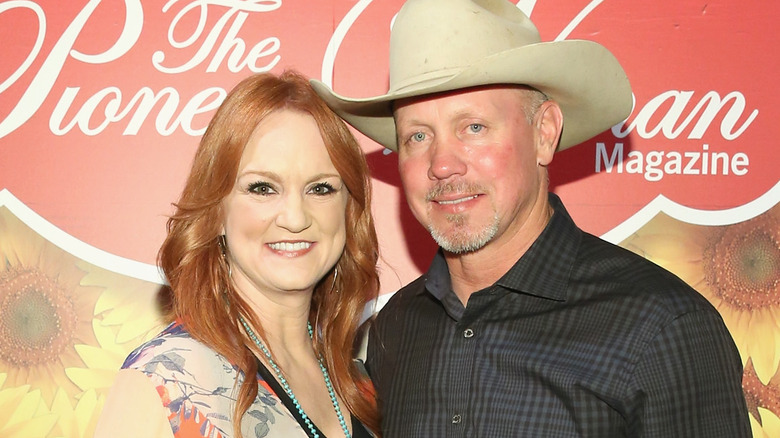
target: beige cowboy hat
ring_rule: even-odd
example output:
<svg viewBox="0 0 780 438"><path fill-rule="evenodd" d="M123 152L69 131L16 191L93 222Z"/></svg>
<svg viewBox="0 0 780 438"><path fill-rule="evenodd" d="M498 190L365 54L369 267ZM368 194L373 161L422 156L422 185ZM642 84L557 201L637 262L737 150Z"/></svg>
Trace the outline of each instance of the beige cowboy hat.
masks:
<svg viewBox="0 0 780 438"><path fill-rule="evenodd" d="M505 0L408 0L397 14L390 36L389 90L386 94L368 98L349 98L338 95L322 82L315 80L310 81L315 90L337 114L365 135L391 150L397 150L393 105L394 100L491 84L521 84L534 87L559 104L564 117L564 125L559 150L578 144L608 129L628 117L633 105L632 91L625 72L612 54L598 43L584 40L566 40L551 42L541 42L538 30L528 17L513 4Z"/></svg>

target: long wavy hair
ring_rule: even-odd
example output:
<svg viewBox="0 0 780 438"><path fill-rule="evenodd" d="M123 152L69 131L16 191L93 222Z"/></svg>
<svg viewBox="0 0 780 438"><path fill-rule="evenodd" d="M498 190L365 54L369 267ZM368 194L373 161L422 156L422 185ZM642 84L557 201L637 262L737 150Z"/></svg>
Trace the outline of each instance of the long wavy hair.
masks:
<svg viewBox="0 0 780 438"><path fill-rule="evenodd" d="M169 282L172 294L171 317L181 320L194 338L209 346L235 364L246 376L239 388L233 421L236 435L241 437L240 421L257 396L257 362L239 320L241 316L257 329L257 335L265 337L259 320L231 283L228 264L219 245L219 233L224 220L223 200L234 188L243 151L253 131L264 118L275 111L289 109L309 113L317 123L330 158L347 188L346 225L347 232L345 249L337 263L337 276L333 270L315 286L309 320L314 329L313 347L328 368L334 388L350 412L368 428L378 434L379 424L375 395L369 381L359 372L352 359L358 325L366 304L377 297L379 286L377 270L378 244L371 211L371 186L368 168L360 146L343 121L330 110L313 91L306 78L296 72L288 71L281 75L257 74L242 81L230 92L215 114L201 140L183 191L167 224L167 236L158 255L158 261Z"/></svg>

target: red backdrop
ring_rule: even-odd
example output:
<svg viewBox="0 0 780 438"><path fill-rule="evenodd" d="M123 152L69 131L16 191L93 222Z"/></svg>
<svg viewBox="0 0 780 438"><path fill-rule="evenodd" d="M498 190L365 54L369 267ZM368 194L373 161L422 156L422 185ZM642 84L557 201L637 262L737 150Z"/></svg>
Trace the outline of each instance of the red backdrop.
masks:
<svg viewBox="0 0 780 438"><path fill-rule="evenodd" d="M87 286L99 288L80 322L87 333L62 344L59 363L10 360L0 348L0 406L10 390L28 385L26 398L43 382L51 386L36 401L45 410L18 414L43 436L65 432L65 419L90 395L95 400L78 434L88 434L119 358L156 328L152 295L160 280L153 263L164 234L164 223L181 188L200 135L227 90L252 72L295 69L331 84L340 95L371 96L387 91L388 40L392 20L402 0L255 1L89 1L20 0L0 2L0 220L0 255L7 261L0 277L0 299L11 300L21 271L37 267L42 276L62 283L64 297L74 303ZM518 5L537 23L543 39L580 38L596 40L610 49L622 63L633 85L636 105L628 120L596 138L557 155L550 170L552 185L582 228L641 253L681 275L719 307L747 363L746 383L757 436L780 436L780 390L773 380L778 364L775 307L780 301L780 227L776 213L780 190L774 141L780 131L780 94L774 80L780 61L775 52L780 40L774 28L780 6L731 0L687 0L644 2L570 0L565 2L521 1ZM436 246L407 210L399 185L395 157L361 135L374 178L375 212L382 251L381 276L384 297L423 272ZM751 306L737 306L716 288L710 265L727 231L737 233L727 253L736 258L733 242L745 242L759 230L766 239L748 248L754 256L729 263L753 263ZM55 251L80 268L69 284L46 257ZM94 376L75 378L72 369L91 370L105 370L100 385ZM142 305L125 295L144 289ZM107 350L114 354L98 366L94 361ZM0 309L0 319L11 317L10 303ZM65 370L64 377L50 377L57 366ZM86 344L103 351L88 356ZM70 388L58 403L59 388Z"/></svg>

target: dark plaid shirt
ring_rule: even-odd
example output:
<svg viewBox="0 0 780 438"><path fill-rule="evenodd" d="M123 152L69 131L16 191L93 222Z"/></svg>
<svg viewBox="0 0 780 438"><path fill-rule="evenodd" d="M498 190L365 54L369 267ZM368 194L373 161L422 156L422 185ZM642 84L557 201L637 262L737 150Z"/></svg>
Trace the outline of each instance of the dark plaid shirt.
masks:
<svg viewBox="0 0 780 438"><path fill-rule="evenodd" d="M447 265L439 253L427 273L395 294L378 315L370 333L367 365L382 404L384 437L640 437L750 437L750 427L741 386L742 369L739 354L719 314L701 295L670 273L636 255L577 229L556 195L549 196L556 213L535 243L496 284L472 294L465 308L452 291Z"/></svg>

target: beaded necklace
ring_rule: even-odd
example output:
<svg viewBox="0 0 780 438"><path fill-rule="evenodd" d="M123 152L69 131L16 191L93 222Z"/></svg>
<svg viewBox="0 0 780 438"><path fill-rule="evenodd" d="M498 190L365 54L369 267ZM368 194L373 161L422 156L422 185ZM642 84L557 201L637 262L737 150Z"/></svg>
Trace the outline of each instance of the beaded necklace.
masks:
<svg viewBox="0 0 780 438"><path fill-rule="evenodd" d="M314 438L319 438L319 434L317 433L313 424L305 412L295 396L277 364L273 360L270 352L253 331L243 317L239 317L240 321L246 330L248 335L260 349L264 354L276 375L277 379L299 413ZM320 355L318 361L331 401L340 424L346 438L351 438L351 436L338 402L327 370ZM311 324L307 322L308 333L311 339L313 335L313 330Z"/></svg>

